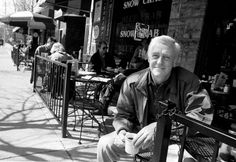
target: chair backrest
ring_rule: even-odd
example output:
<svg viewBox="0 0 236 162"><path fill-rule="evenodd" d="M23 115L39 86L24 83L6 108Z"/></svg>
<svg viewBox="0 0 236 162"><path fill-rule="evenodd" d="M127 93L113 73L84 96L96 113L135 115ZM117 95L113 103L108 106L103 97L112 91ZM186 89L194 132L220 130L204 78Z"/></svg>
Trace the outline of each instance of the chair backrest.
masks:
<svg viewBox="0 0 236 162"><path fill-rule="evenodd" d="M211 161L215 161L218 153L219 145L219 141L227 144L233 147L236 147L236 136L228 133L219 129L215 127L196 120L179 113L172 113L174 108L169 106L166 111L164 115L163 115L159 118L157 123L156 134L154 150L155 150L153 155L150 161L154 162L159 161L166 161L167 153L168 146L170 141L171 121L175 121L183 125L185 128L184 132L186 132L186 128L188 127L193 128L197 131L204 135L210 139L212 139L209 141L215 140L215 142L213 145L214 150L213 151ZM181 149L179 157L179 162L182 161L184 146L184 145L186 141L187 133L183 133L183 137L181 140ZM200 145L197 145L197 149L199 149Z"/></svg>

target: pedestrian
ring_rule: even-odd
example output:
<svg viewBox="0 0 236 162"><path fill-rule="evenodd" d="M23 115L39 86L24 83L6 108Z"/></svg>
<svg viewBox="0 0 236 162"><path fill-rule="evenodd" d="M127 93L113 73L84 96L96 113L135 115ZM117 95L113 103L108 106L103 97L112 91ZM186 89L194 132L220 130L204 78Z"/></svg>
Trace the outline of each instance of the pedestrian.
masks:
<svg viewBox="0 0 236 162"><path fill-rule="evenodd" d="M153 147L156 124L156 115L161 113L161 108L159 101L169 100L175 104L178 110L188 116L203 122L210 124L213 117L210 98L206 90L202 88L199 78L191 72L183 68L176 65L176 61L180 52L180 45L172 38L170 36L162 35L152 39L148 47L147 55L148 57L149 67L128 76L122 85L117 104L117 113L114 119L113 124L115 131L103 136L99 139L97 151L97 161L102 162L107 162L118 161L122 155L128 155L125 151L125 145L124 141L126 134L133 133L137 133L133 140L133 143L136 148L145 149L149 149Z"/></svg>

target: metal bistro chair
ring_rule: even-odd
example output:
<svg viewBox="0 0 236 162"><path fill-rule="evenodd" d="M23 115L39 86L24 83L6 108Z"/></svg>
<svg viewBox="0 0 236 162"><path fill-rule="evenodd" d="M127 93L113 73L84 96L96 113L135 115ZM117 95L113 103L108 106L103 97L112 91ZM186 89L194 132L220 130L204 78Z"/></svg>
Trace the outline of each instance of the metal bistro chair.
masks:
<svg viewBox="0 0 236 162"><path fill-rule="evenodd" d="M77 118L76 113L79 109L80 110L82 114L78 116L81 117L80 122L80 129L79 144L81 144L81 139L84 125L84 121L87 119L91 119L92 121L92 128L93 126L93 122L97 123L98 127L98 135L100 138L100 133L104 131L105 128L104 123L104 116L103 111L100 112L102 112L101 116L101 120L97 119L97 117L92 113L95 111L100 109L100 110L104 108L104 105L100 102L98 97L99 95L100 90L103 85L103 83L96 81L93 80L93 76L89 79L82 79L82 78L76 81L76 85L73 98L72 97L71 104L73 105L75 116L75 122L74 129L77 123L76 118Z"/></svg>
<svg viewBox="0 0 236 162"><path fill-rule="evenodd" d="M218 151L217 151L219 147L219 142L213 138L211 137L206 136L200 133L197 133L193 135L187 135L187 126L182 125L177 122L173 122L173 120L171 121L172 125L172 131L170 131L176 135L177 135L177 138L173 138L173 134L171 136L170 134L169 144L178 144L180 147L179 157L178 161L182 161L183 157L184 150L188 151L193 157L199 161L205 162L206 161L215 161ZM152 160L151 157L152 159L153 152L142 152L140 153L135 155L135 162L147 162ZM164 102L160 102L161 105L171 110L172 109L174 105L168 105L171 103L165 104ZM173 127L173 123L178 124L176 125L177 127L175 128Z"/></svg>

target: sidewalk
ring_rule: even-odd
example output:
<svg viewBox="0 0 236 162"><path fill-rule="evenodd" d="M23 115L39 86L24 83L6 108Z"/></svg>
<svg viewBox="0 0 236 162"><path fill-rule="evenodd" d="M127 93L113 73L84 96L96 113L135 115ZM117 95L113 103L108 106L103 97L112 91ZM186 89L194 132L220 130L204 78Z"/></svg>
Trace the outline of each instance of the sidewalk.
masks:
<svg viewBox="0 0 236 162"><path fill-rule="evenodd" d="M26 70L16 71L16 68L11 60L10 50L5 47L1 47L0 50L0 113L0 161L43 161L82 161L96 161L96 142L91 142L84 145L78 145L78 139L64 138L61 137L61 128L49 110L45 106L40 98L37 94L33 93L32 86L29 81L31 72Z"/></svg>

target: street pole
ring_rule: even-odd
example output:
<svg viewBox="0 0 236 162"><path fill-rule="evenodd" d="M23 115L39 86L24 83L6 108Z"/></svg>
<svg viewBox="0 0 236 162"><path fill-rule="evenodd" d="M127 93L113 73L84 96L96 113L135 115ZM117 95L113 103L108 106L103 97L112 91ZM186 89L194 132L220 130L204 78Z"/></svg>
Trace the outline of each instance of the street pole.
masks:
<svg viewBox="0 0 236 162"><path fill-rule="evenodd" d="M91 3L90 11L89 26L89 34L88 39L89 37L88 42L89 45L87 46L90 48L87 49L87 53L91 54L92 39L92 23L93 21L92 20L93 14L94 0L92 0Z"/></svg>
<svg viewBox="0 0 236 162"><path fill-rule="evenodd" d="M6 29L5 28L7 27L5 23L4 25L4 36L3 34L4 40L4 44L6 41ZM5 13L5 17L6 15L6 0L4 1Z"/></svg>

